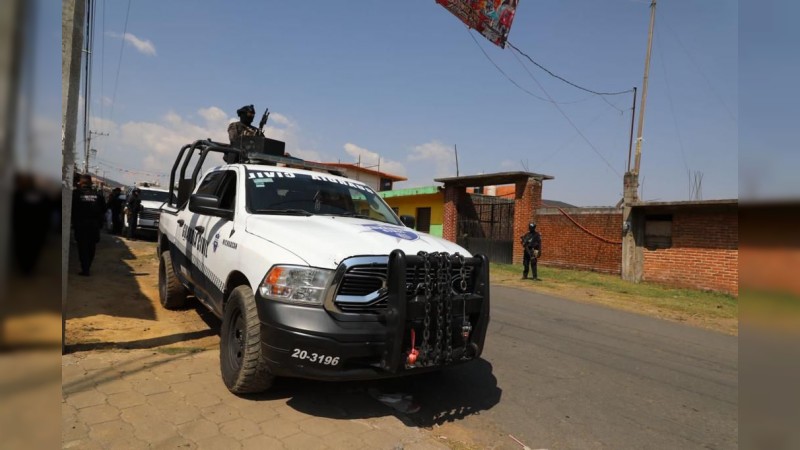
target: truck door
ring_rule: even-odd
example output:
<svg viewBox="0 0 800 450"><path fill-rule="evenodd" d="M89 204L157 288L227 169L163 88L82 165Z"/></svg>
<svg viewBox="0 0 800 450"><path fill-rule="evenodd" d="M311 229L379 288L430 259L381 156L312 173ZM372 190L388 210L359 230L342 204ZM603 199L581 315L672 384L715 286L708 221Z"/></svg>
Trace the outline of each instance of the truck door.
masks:
<svg viewBox="0 0 800 450"><path fill-rule="evenodd" d="M208 233L205 228L208 218L207 216L189 211L188 201L178 213L176 237L178 235L178 247L182 253L179 257L181 274L189 279L195 293L201 301L208 301L208 295L205 289L204 260L204 255L207 251ZM215 195L224 176L224 171L215 171L207 174L194 193Z"/></svg>
<svg viewBox="0 0 800 450"><path fill-rule="evenodd" d="M213 308L221 315L224 286L227 276L233 268L239 266L239 260L238 243L243 236L244 226L237 232L235 225L237 217L234 216L232 220L227 217L209 215L204 217L205 236L208 240L206 250L203 254L203 265L205 273L204 282L204 289L211 301ZM237 196L237 174L235 170L230 169L223 171L224 175L215 194L219 199L218 209L232 213L236 212Z"/></svg>

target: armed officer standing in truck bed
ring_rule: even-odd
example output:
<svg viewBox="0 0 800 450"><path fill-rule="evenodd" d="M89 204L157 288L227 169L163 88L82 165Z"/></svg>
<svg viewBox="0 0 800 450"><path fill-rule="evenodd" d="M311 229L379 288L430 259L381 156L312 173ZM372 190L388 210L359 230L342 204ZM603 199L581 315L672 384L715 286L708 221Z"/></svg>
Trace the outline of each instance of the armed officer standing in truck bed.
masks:
<svg viewBox="0 0 800 450"><path fill-rule="evenodd" d="M228 133L231 145L239 145L242 136L264 136L263 132L258 128L252 125L256 113L253 105L247 105L237 109L237 114L240 118L240 122L232 122L228 128Z"/></svg>
<svg viewBox="0 0 800 450"><path fill-rule="evenodd" d="M260 124L261 128L257 128L252 125L255 115L255 110L254 105L247 105L236 110L239 117L239 122L232 122L227 129L231 146L237 147L241 147L241 143L242 137L253 136L264 137L263 128L266 122L267 113L265 112ZM231 154L226 154L223 159L229 163L237 163L239 158Z"/></svg>

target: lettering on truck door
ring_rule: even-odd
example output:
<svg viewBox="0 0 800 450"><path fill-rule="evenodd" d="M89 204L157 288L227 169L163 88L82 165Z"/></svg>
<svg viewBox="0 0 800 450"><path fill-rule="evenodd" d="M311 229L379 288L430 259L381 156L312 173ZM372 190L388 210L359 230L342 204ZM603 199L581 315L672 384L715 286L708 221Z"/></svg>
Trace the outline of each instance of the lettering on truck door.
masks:
<svg viewBox="0 0 800 450"><path fill-rule="evenodd" d="M225 279L233 267L238 267L238 242L244 235L244 225L237 234L235 224L236 216L231 219L220 214L219 216L209 215L206 222L206 231L208 240L203 259L205 289L211 299L214 309L222 314L222 301ZM236 212L238 199L237 192L237 174L235 170L227 170L219 186L216 195L219 199L218 208L231 214Z"/></svg>
<svg viewBox="0 0 800 450"><path fill-rule="evenodd" d="M180 247L184 252L187 265L194 288L195 293L201 301L209 303L209 295L206 289L205 276L205 255L208 250L208 233L207 229L208 216L202 214L189 211L187 203L181 213L187 213L185 222L180 229ZM209 172L198 187L194 194L215 195L224 177L224 171Z"/></svg>

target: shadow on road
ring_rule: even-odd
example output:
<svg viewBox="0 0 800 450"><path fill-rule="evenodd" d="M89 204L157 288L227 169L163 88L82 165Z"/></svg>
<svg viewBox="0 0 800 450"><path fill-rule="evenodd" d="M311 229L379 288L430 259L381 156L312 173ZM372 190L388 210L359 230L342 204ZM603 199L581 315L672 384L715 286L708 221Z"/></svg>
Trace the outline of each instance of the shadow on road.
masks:
<svg viewBox="0 0 800 450"><path fill-rule="evenodd" d="M134 264L137 258L129 248L130 243L122 238L103 233L97 247L95 259L92 266L92 276L88 277L76 276L79 266L76 247L74 242L70 250L70 261L66 318L71 319L100 315L151 320L156 318L155 311L148 298L141 291L137 278L150 273L139 272Z"/></svg>
<svg viewBox="0 0 800 450"><path fill-rule="evenodd" d="M287 404L299 412L313 416L350 420L394 415L408 426L429 427L459 420L491 409L500 402L502 392L492 371L492 365L483 358L472 362L437 372L383 380L348 382L324 382L300 379L279 378L268 392L250 397L254 400L272 400L289 397ZM419 411L411 413L400 412L377 401L369 392L377 392L384 394L400 394L412 396L414 403L420 406Z"/></svg>

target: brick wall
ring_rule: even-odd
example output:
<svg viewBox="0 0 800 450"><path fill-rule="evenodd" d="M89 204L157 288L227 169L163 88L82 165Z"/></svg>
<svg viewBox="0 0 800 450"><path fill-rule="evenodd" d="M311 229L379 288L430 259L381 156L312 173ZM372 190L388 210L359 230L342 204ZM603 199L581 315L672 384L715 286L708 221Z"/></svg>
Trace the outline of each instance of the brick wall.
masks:
<svg viewBox="0 0 800 450"><path fill-rule="evenodd" d="M445 186L444 193L443 228L443 238L456 243L457 235L458 205L466 195L466 188L457 186Z"/></svg>
<svg viewBox="0 0 800 450"><path fill-rule="evenodd" d="M519 238L528 232L528 224L536 220L536 209L540 207L542 202L542 182L538 181L534 178L530 178L516 183L515 196L515 206L513 231L514 235L513 244L513 262L516 264L522 264L524 250Z"/></svg>
<svg viewBox="0 0 800 450"><path fill-rule="evenodd" d="M539 262L543 265L565 268L587 270L615 274L621 274L621 244L612 243L607 241L619 242L621 238L622 222L621 210L613 208L568 208L563 209L571 218L589 232L585 231L556 208L538 208L536 216L537 229L542 235L542 256Z"/></svg>
<svg viewBox="0 0 800 450"><path fill-rule="evenodd" d="M738 214L735 209L721 210L678 210L672 214L672 248L652 250L644 248L644 280L674 286L726 292L734 295L738 294Z"/></svg>

